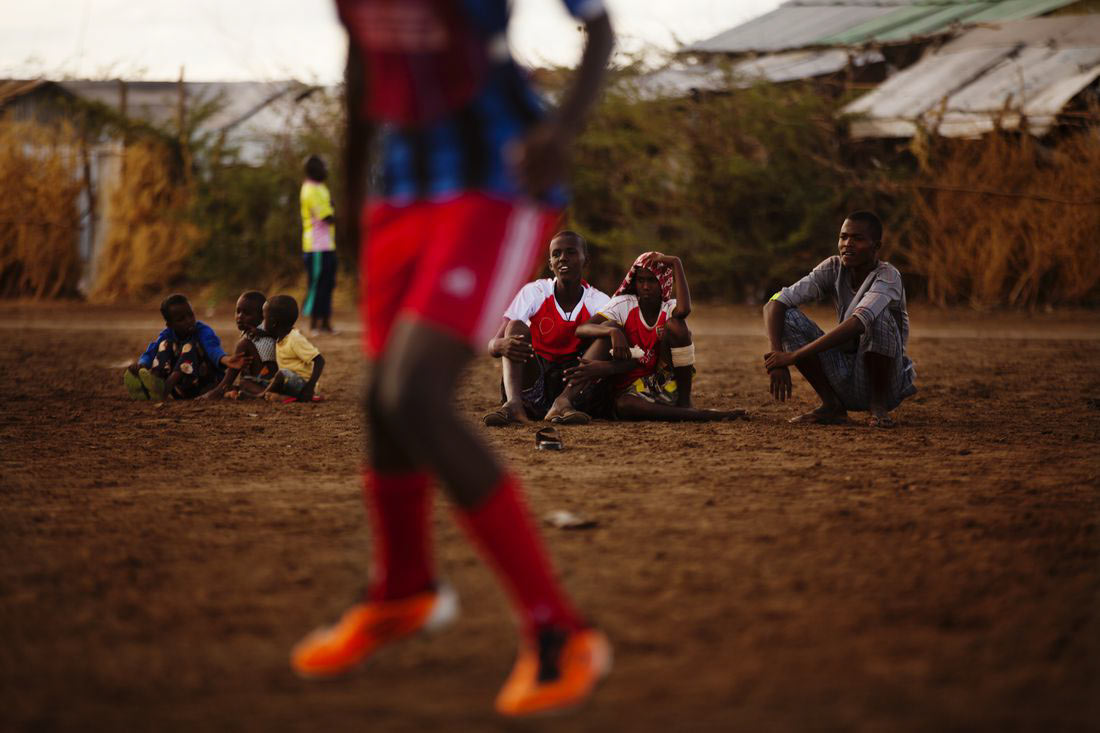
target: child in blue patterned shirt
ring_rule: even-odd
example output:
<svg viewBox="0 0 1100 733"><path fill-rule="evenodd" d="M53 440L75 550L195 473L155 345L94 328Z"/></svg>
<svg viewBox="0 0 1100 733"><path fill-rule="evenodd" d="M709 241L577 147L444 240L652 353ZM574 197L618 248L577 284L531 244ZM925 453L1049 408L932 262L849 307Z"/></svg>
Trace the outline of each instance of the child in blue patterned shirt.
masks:
<svg viewBox="0 0 1100 733"><path fill-rule="evenodd" d="M219 339L213 329L196 319L190 303L183 294L172 294L162 301L160 308L166 326L150 344L138 360L129 365L124 374L124 385L134 399L160 401L171 395L174 399L193 399L214 387L221 378L225 367L240 368L245 362L244 358L228 356L223 350Z"/></svg>

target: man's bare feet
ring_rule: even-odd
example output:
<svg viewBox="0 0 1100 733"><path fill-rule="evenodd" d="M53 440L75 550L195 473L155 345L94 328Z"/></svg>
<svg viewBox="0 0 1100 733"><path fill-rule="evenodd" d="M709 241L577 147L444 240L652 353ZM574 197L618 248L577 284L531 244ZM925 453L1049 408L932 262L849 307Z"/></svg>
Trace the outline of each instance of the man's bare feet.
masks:
<svg viewBox="0 0 1100 733"><path fill-rule="evenodd" d="M843 424L848 422L847 412L841 407L834 407L822 405L813 411L803 414L789 420L793 424L810 424L833 425Z"/></svg>
<svg viewBox="0 0 1100 733"><path fill-rule="evenodd" d="M563 395L559 395L552 404L543 419L550 422L554 418L560 418L567 414L575 411L571 401Z"/></svg>

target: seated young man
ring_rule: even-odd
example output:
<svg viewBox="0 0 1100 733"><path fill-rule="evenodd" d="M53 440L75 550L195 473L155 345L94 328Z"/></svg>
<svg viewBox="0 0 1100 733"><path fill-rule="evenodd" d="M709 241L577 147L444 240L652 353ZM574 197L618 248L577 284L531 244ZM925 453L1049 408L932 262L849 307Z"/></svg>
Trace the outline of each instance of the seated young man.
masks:
<svg viewBox="0 0 1100 733"><path fill-rule="evenodd" d="M587 258L586 242L579 234L566 230L555 235L549 243L549 265L553 278L540 279L525 285L513 299L497 332L487 345L490 356L502 359L502 404L500 408L485 415L482 420L486 425L496 427L542 419L565 385L564 370L577 364L582 351L582 342L576 335L577 328L608 303L610 297L582 280Z"/></svg>
<svg viewBox="0 0 1100 733"><path fill-rule="evenodd" d="M796 423L840 424L847 421L847 410L870 411L870 426L889 427L895 424L889 413L914 392L915 369L906 352L909 326L904 287L898 269L879 259L883 230L879 217L865 210L849 215L842 224L838 244L839 254L826 259L798 282L777 292L764 307L765 328L772 349L764 356L772 397L784 402L793 392L789 368L793 363L811 385L823 403L815 410L791 419ZM799 309L800 304L828 299L835 304L839 325L826 334Z"/></svg>
<svg viewBox="0 0 1100 733"><path fill-rule="evenodd" d="M694 373L694 345L685 320L691 311L691 300L685 273L680 258L655 252L648 252L637 258L610 302L587 323L576 328L578 337L595 339L577 366L566 370L567 386L548 412L545 419L557 424L586 424L592 416L577 409L576 397L594 381L607 378L611 392L609 402L597 410L599 417L640 420L707 421L746 417L744 410L723 411L696 409L691 402L691 390Z"/></svg>

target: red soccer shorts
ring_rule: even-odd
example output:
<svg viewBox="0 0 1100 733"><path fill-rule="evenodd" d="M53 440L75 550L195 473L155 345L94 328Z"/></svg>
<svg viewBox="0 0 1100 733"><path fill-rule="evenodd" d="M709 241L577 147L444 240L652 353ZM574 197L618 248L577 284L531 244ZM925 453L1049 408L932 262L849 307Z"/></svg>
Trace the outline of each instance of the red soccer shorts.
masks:
<svg viewBox="0 0 1100 733"><path fill-rule="evenodd" d="M531 274L538 256L559 219L560 211L530 202L495 198L479 193L467 192L442 202L416 201L398 206L379 199L369 202L363 213L364 236L360 258L365 351L373 359L384 351L393 324L401 316L411 316L445 330L479 351L496 331L508 305Z"/></svg>

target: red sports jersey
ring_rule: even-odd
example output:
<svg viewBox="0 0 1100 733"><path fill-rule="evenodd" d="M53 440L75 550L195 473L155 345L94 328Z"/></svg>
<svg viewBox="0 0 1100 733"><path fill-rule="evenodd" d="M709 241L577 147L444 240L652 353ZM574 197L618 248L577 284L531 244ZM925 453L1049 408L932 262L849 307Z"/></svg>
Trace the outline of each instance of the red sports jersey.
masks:
<svg viewBox="0 0 1100 733"><path fill-rule="evenodd" d="M655 324L647 323L639 308L637 296L632 294L624 294L613 297L599 313L611 321L622 326L634 357L638 358L657 347L659 340L657 330L667 322L676 306L676 299L671 299L663 302ZM648 376L656 371L656 359L647 366L643 366L615 378L614 384L616 388L624 387L640 377Z"/></svg>
<svg viewBox="0 0 1100 733"><path fill-rule="evenodd" d="M576 356L580 349L580 340L575 334L576 329L609 302L608 295L583 282L584 290L581 299L571 312L566 313L558 303L554 295L554 280L547 278L528 283L517 294L504 315L508 320L521 320L531 328L532 346L536 353L548 361L563 361Z"/></svg>

